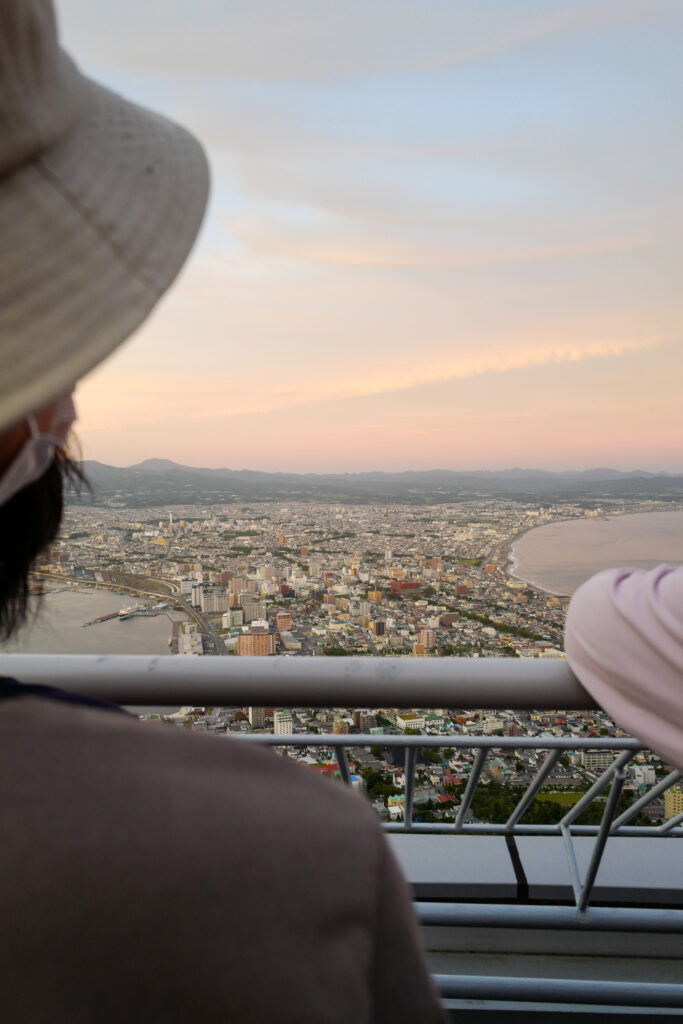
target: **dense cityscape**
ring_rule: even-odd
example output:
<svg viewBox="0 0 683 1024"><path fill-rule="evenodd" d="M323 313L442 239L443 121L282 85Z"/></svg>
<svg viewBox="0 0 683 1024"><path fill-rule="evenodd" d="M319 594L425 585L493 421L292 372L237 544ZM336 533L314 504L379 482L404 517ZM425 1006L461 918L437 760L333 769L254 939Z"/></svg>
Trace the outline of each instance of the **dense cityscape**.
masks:
<svg viewBox="0 0 683 1024"><path fill-rule="evenodd" d="M96 587L130 595L119 616L169 614L171 653L178 656L438 656L563 658L562 633L568 598L543 591L513 575L512 544L526 530L555 521L654 510L656 502L614 502L604 508L567 502L550 505L489 498L444 505L354 505L314 502L278 502L160 507L139 512L108 505L70 505L60 539L35 574L36 588ZM420 749L414 802L424 821L452 821L472 765L474 750L447 746L456 736L622 736L604 713L567 714L432 708L185 708L163 718L190 728L222 732L266 731L281 734L373 734L375 746L350 748L351 784L366 793L383 819L402 820L405 778L402 757L382 745L382 735L417 734L444 738L444 746ZM471 813L489 819L504 816L539 768L539 751L505 751L488 759ZM531 821L555 822L613 759L609 751L578 751L562 758L547 781L548 794L534 803ZM317 773L334 777L340 773L331 748L290 746L286 753ZM626 801L668 770L655 755L637 757L629 772ZM674 789L649 805L641 823L672 815L683 794Z"/></svg>

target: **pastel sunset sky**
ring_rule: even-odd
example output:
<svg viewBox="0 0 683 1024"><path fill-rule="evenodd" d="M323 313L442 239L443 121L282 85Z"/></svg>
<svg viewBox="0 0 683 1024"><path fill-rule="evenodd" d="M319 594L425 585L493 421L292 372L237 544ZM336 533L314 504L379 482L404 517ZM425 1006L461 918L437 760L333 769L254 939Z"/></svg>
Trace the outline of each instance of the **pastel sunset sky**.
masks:
<svg viewBox="0 0 683 1024"><path fill-rule="evenodd" d="M274 470L327 471L424 468L589 467L683 471L683 136L682 5L679 0L151 0L58 0L62 39L83 70L135 101L153 107L193 129L208 150L214 181L209 211L193 256L172 290L137 334L78 388L83 455L120 466L159 456L194 465Z"/></svg>

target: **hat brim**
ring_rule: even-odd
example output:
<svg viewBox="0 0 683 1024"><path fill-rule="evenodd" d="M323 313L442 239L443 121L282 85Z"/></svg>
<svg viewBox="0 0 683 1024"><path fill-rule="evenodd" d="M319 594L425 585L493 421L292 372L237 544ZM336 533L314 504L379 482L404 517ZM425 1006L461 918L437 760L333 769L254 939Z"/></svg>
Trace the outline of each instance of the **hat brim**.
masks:
<svg viewBox="0 0 683 1024"><path fill-rule="evenodd" d="M146 318L181 269L200 227L208 195L208 169L202 148L188 132L164 118L129 102L82 77L78 117L66 136L41 155L0 180L0 430L18 421L64 392L124 341Z"/></svg>

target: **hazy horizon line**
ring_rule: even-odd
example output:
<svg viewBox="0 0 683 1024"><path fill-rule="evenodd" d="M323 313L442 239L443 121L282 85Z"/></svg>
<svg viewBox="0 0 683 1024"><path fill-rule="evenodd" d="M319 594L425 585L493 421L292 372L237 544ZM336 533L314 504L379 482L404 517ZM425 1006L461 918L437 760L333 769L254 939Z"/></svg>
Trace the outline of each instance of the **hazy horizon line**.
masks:
<svg viewBox="0 0 683 1024"><path fill-rule="evenodd" d="M683 468L672 469L636 467L625 469L604 465L590 465L582 467L552 468L533 466L473 467L459 468L436 466L427 468L415 467L384 469L380 468L366 469L270 469L242 466L238 468L225 465L201 465L178 461L165 457L145 457L136 463L120 464L94 459L82 459L83 464L94 463L116 469L128 469L142 466L146 463L166 463L183 468L216 471L263 473L274 475L331 476L418 473L536 473L565 474L580 474L594 472L605 472L629 475L644 474L660 476L683 476Z"/></svg>

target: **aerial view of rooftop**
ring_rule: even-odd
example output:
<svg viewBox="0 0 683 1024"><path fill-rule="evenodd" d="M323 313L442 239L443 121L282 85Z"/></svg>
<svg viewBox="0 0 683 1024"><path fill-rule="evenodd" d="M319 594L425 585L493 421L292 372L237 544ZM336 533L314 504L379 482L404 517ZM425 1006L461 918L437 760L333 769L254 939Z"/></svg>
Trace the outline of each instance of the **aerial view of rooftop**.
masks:
<svg viewBox="0 0 683 1024"><path fill-rule="evenodd" d="M0 954L10 968L2 1018L9 1023L222 1020L308 1024L683 1017L683 368L680 194L683 11L670 0L628 3L522 0L470 3L307 0L106 5L98 0L7 0L0 25L0 297L0 754L8 841L0 845Z"/></svg>

